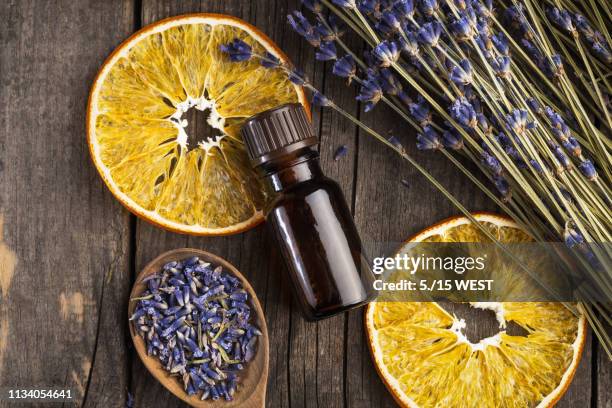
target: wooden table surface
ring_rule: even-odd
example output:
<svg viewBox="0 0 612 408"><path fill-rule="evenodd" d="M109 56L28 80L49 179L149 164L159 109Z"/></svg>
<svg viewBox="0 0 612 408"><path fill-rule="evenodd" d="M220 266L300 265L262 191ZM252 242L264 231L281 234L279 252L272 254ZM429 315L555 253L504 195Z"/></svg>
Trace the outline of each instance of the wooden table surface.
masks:
<svg viewBox="0 0 612 408"><path fill-rule="evenodd" d="M278 253L264 224L244 234L220 238L196 238L163 231L131 216L109 193L91 163L85 139L85 111L89 87L104 58L134 30L165 17L192 12L219 12L241 17L262 29L331 97L370 124L400 136L414 150L411 130L401 125L397 117L379 106L372 114L361 115L353 93L314 62L313 50L287 28L286 14L299 6L298 0L174 0L69 0L4 0L0 2L0 326L0 387L71 387L80 406L124 407L128 391L134 395L136 407L175 407L184 406L153 379L136 356L128 335L126 314L129 291L137 271L162 251L186 246L205 249L225 257L247 276L258 294L267 315L271 346L267 407L386 407L395 405L374 370L364 338L362 311L354 311L315 324L305 322L298 313ZM398 241L431 224L458 212L417 173L333 112L314 110L315 124L321 135L321 160L326 173L341 183L365 242ZM597 342L589 337L580 365L570 389L558 407L611 407L610 365ZM439 156L414 152L419 161L431 170L471 210L496 210L489 202ZM350 152L340 161L333 161L334 151L344 143ZM481 330L488 324L479 322L474 330ZM408 187L399 182L406 178Z"/></svg>

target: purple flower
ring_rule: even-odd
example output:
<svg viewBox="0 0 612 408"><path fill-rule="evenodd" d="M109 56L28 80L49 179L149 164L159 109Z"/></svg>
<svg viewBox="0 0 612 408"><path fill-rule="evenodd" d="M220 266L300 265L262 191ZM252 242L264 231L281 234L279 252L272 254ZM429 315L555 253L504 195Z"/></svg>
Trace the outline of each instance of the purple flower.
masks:
<svg viewBox="0 0 612 408"><path fill-rule="evenodd" d="M552 7L548 9L547 13L551 21L558 26L562 28L568 32L572 34L576 34L576 29L574 26L571 16L567 10L561 10L555 7Z"/></svg>
<svg viewBox="0 0 612 408"><path fill-rule="evenodd" d="M449 129L442 133L442 143L446 149L447 148L454 150L458 150L462 149L464 145L463 140L460 134L453 129Z"/></svg>
<svg viewBox="0 0 612 408"><path fill-rule="evenodd" d="M509 44L508 39L505 35L505 34L501 32L491 36L491 40L493 44L499 53L503 55L508 55L509 51Z"/></svg>
<svg viewBox="0 0 612 408"><path fill-rule="evenodd" d="M504 201L506 201L510 199L511 193L510 187L507 181L504 177L498 176L494 176L493 181L503 200Z"/></svg>
<svg viewBox="0 0 612 408"><path fill-rule="evenodd" d="M372 51L373 55L377 58L379 67L388 67L392 65L399 59L400 53L398 47L396 43L392 41L383 41L375 47Z"/></svg>
<svg viewBox="0 0 612 408"><path fill-rule="evenodd" d="M402 50L407 53L411 57L417 57L419 54L419 46L416 34L410 31L405 33L405 36L402 36L399 41Z"/></svg>
<svg viewBox="0 0 612 408"><path fill-rule="evenodd" d="M537 113L542 113L543 111L539 103L536 99L529 97L526 101L528 105L531 109Z"/></svg>
<svg viewBox="0 0 612 408"><path fill-rule="evenodd" d="M454 66L451 71L450 75L450 79L454 82L459 85L467 85L471 84L473 79L472 76L472 68L470 62L466 59L459 62L460 66Z"/></svg>
<svg viewBox="0 0 612 408"><path fill-rule="evenodd" d="M482 162L485 166L491 170L494 176L500 176L503 170L501 165L499 161L485 150L483 150L482 155Z"/></svg>
<svg viewBox="0 0 612 408"><path fill-rule="evenodd" d="M592 45L592 49L595 53L597 55L608 64L612 63L612 55L606 46L602 43L595 43Z"/></svg>
<svg viewBox="0 0 612 408"><path fill-rule="evenodd" d="M566 223L565 227L564 236L564 241L566 245L570 248L574 248L576 246L584 244L585 241L583 236L577 230L572 227L572 221Z"/></svg>
<svg viewBox="0 0 612 408"><path fill-rule="evenodd" d="M398 0L393 3L393 9L397 16L401 19L406 19L404 20L412 19L414 15L415 10L414 5L414 0Z"/></svg>
<svg viewBox="0 0 612 408"><path fill-rule="evenodd" d="M313 25L304 17L302 13L298 11L294 11L293 14L288 14L287 19L293 30L306 39L311 45L316 47L320 45L321 40L320 35L315 29Z"/></svg>
<svg viewBox="0 0 612 408"><path fill-rule="evenodd" d="M315 59L322 61L335 60L337 57L336 47L334 42L322 42L319 47L315 55Z"/></svg>
<svg viewBox="0 0 612 408"><path fill-rule="evenodd" d="M501 56L491 60L491 65L493 69L496 73L498 77L507 79L510 78L510 73L511 61L509 57L505 56Z"/></svg>
<svg viewBox="0 0 612 408"><path fill-rule="evenodd" d="M417 134L417 148L420 150L436 150L442 148L439 135L431 126L427 125L428 126L423 127L423 132Z"/></svg>
<svg viewBox="0 0 612 408"><path fill-rule="evenodd" d="M438 11L439 7L436 0L420 0L418 4L419 4L419 8L420 10L423 14L424 15L428 17L433 15L434 13Z"/></svg>
<svg viewBox="0 0 612 408"><path fill-rule="evenodd" d="M370 111L379 101L383 95L383 91L380 85L376 79L370 77L365 81L363 83L360 89L360 93L356 98L357 100L366 103L364 108L365 112Z"/></svg>
<svg viewBox="0 0 612 408"><path fill-rule="evenodd" d="M506 115L506 124L507 128L512 130L519 135L524 133L528 127L527 123L528 115L527 111L522 109L515 109L508 115Z"/></svg>
<svg viewBox="0 0 612 408"><path fill-rule="evenodd" d="M563 62L559 54L555 54L553 55L552 55L549 63L550 65L550 70L553 74L554 77L558 77L562 75L564 72Z"/></svg>
<svg viewBox="0 0 612 408"><path fill-rule="evenodd" d="M450 109L451 116L458 122L463 126L467 128L475 128L477 123L476 113L474 108L472 104L464 97L460 97L455 100Z"/></svg>
<svg viewBox="0 0 612 408"><path fill-rule="evenodd" d="M220 50L224 53L228 54L231 61L236 62L240 62L245 61L250 59L252 55L252 48L248 44L243 41L239 39L235 38L231 43L225 44L220 45Z"/></svg>
<svg viewBox="0 0 612 408"><path fill-rule="evenodd" d="M587 179L592 181L596 179L597 177L597 172L593 164L590 160L586 159L588 160L583 160L578 166L581 172Z"/></svg>
<svg viewBox="0 0 612 408"><path fill-rule="evenodd" d="M531 166L537 173L542 174L544 171L541 165L536 160L532 159L530 159L529 162Z"/></svg>
<svg viewBox="0 0 612 408"><path fill-rule="evenodd" d="M333 160L336 161L340 160L343 157L347 155L348 151L348 147L345 145L341 145L336 151L334 154Z"/></svg>
<svg viewBox="0 0 612 408"><path fill-rule="evenodd" d="M317 16L318 23L315 27L315 30L320 36L323 41L334 41L340 38L344 33L335 14L331 14L326 22L323 16Z"/></svg>
<svg viewBox="0 0 612 408"><path fill-rule="evenodd" d="M430 108L428 104L421 95L418 95L416 103L411 103L408 105L411 116L423 127L427 125L431 122L432 117L430 112Z"/></svg>
<svg viewBox="0 0 612 408"><path fill-rule="evenodd" d="M308 9L316 14L321 14L323 11L323 5L320 0L302 0L302 4Z"/></svg>
<svg viewBox="0 0 612 408"><path fill-rule="evenodd" d="M568 169L571 167L571 163L568 157L559 145L552 145L551 147L555 156L561 167L558 171L562 171L564 169Z"/></svg>
<svg viewBox="0 0 612 408"><path fill-rule="evenodd" d="M378 14L380 10L380 0L362 0L359 4L359 11L367 15L376 14Z"/></svg>
<svg viewBox="0 0 612 408"><path fill-rule="evenodd" d="M481 18L488 19L493 15L493 1L491 0L485 0L484 2L476 1L472 1L472 6L474 7L475 11Z"/></svg>
<svg viewBox="0 0 612 408"><path fill-rule="evenodd" d="M570 136L566 139L566 140L562 142L563 147L574 156L577 157L581 156L582 153L581 148L578 142L574 137Z"/></svg>
<svg viewBox="0 0 612 408"><path fill-rule="evenodd" d="M387 35L395 33L399 30L401 26L400 21L394 13L390 11L385 11L382 15L381 19L376 25L376 29L380 32Z"/></svg>
<svg viewBox="0 0 612 408"><path fill-rule="evenodd" d="M294 69L290 71L289 70L288 78L290 81L296 85L302 86L305 82L305 76L304 72L298 69Z"/></svg>
<svg viewBox="0 0 612 408"><path fill-rule="evenodd" d="M332 0L333 3L338 6L347 9L356 9L357 7L355 0Z"/></svg>
<svg viewBox="0 0 612 408"><path fill-rule="evenodd" d="M389 69L384 68L379 71L378 80L384 92L390 95L397 95L401 93L403 89L403 87L401 83Z"/></svg>
<svg viewBox="0 0 612 408"><path fill-rule="evenodd" d="M421 43L428 45L434 48L438 45L439 40L442 30L441 24L436 21L423 24L418 31L418 38Z"/></svg>
<svg viewBox="0 0 612 408"><path fill-rule="evenodd" d="M397 137L392 135L392 136L388 138L389 143L390 143L396 148L401 151L404 151L404 147Z"/></svg>
<svg viewBox="0 0 612 408"><path fill-rule="evenodd" d="M451 29L453 33L458 41L467 41L474 37L474 33L470 21L466 17L462 17L458 20L454 21L451 25Z"/></svg>
<svg viewBox="0 0 612 408"><path fill-rule="evenodd" d="M333 74L334 74L340 77L347 78L350 83L356 74L356 66L354 58L348 54L343 57L339 59L335 62L332 70Z"/></svg>
<svg viewBox="0 0 612 408"><path fill-rule="evenodd" d="M331 105L331 101L324 95L321 93L317 91L313 92L312 103L315 107L316 106L326 107Z"/></svg>
<svg viewBox="0 0 612 408"><path fill-rule="evenodd" d="M261 65L265 67L270 69L272 68L276 68L280 66L280 61L277 57L270 53L266 51L260 61Z"/></svg>

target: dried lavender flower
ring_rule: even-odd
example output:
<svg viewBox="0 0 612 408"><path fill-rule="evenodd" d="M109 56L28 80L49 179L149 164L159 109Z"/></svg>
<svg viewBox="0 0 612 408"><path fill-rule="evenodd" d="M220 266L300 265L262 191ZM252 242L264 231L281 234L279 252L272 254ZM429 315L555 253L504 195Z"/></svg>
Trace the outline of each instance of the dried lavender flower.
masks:
<svg viewBox="0 0 612 408"><path fill-rule="evenodd" d="M224 271L221 266L214 266L196 257L186 259L165 264L160 272L143 279L148 288L142 295L131 300L138 302L131 318L137 332L144 340L148 354L157 357L168 372L178 375L187 394L194 395L201 392L201 399L232 399L238 383L236 373L244 368L244 364L255 356L257 339L261 332L249 322L251 310L248 304L248 295L238 278Z"/></svg>

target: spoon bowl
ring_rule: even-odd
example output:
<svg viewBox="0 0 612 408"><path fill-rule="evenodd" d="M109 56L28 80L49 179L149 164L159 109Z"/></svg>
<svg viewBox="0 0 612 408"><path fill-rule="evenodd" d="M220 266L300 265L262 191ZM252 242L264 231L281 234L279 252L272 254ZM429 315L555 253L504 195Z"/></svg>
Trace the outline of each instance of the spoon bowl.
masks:
<svg viewBox="0 0 612 408"><path fill-rule="evenodd" d="M166 252L160 255L144 267L138 276L130 294L130 299L140 296L146 289L146 284L141 281L146 277L161 271L164 264L196 256L208 263L222 266L223 270L239 279L249 295L248 303L252 310L251 322L259 328L262 333L257 342L257 348L254 358L249 362L244 364L244 369L239 373L240 380L232 401L227 401L221 397L218 401L209 400L200 400L200 393L190 396L185 392L180 381L177 377L170 376L156 356L148 356L144 340L138 335L132 322L129 325L130 333L139 356L147 369L160 383L176 396L193 407L204 408L215 408L219 407L232 408L236 407L253 408L265 407L265 397L269 365L269 341L266 322L260 303L252 287L244 277L232 264L220 257L198 249L183 248ZM128 318L132 316L137 302L130 300L128 310Z"/></svg>

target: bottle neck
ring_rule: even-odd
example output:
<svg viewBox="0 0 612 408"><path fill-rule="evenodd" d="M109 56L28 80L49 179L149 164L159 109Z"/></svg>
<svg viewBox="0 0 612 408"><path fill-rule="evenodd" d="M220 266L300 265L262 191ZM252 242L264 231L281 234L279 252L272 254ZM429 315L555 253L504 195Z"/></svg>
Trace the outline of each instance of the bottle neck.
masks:
<svg viewBox="0 0 612 408"><path fill-rule="evenodd" d="M280 160L263 166L264 178L270 183L274 190L278 192L300 183L324 176L320 166L318 152L308 148L308 150L302 154Z"/></svg>

